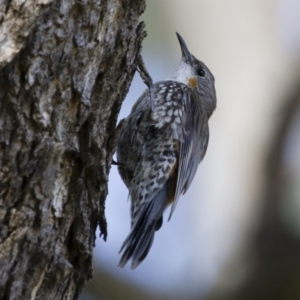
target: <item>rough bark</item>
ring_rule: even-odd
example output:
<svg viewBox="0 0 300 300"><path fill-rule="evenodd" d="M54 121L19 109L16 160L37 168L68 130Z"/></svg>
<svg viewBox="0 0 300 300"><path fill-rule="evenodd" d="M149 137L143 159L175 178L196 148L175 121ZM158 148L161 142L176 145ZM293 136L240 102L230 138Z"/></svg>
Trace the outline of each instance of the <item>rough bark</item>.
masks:
<svg viewBox="0 0 300 300"><path fill-rule="evenodd" d="M0 264L1 268L0 285L0 299L76 299L86 281L93 276L92 253L95 240L95 231L98 224L105 240L107 235L104 211L108 177L117 136L116 123L121 104L127 92L135 70L136 61L141 49L141 43L145 34L143 23L139 23L139 17L145 9L145 1L116 0L104 1L44 0L40 1L0 0Z"/></svg>

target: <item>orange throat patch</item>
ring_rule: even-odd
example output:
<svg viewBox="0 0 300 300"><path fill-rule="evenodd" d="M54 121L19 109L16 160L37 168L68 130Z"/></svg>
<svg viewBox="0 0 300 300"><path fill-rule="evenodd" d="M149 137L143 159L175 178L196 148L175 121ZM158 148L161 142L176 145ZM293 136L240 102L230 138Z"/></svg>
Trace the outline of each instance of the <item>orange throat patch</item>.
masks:
<svg viewBox="0 0 300 300"><path fill-rule="evenodd" d="M195 88L197 85L197 81L195 77L190 77L188 80L188 84L191 88Z"/></svg>

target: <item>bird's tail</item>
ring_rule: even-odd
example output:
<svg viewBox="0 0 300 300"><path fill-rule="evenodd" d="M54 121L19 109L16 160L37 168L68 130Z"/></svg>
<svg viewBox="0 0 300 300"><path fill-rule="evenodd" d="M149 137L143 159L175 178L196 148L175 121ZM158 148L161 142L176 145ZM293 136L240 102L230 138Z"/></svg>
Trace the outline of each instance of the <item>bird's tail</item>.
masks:
<svg viewBox="0 0 300 300"><path fill-rule="evenodd" d="M159 230L162 225L163 219L163 212L168 204L167 199L167 188L168 187L164 186L154 199L145 205L140 215L132 228L130 233L124 242L121 248L119 253L124 251L120 260L119 267L124 267L127 262L132 258L131 269L135 269L146 257L151 247L154 237L155 231Z"/></svg>

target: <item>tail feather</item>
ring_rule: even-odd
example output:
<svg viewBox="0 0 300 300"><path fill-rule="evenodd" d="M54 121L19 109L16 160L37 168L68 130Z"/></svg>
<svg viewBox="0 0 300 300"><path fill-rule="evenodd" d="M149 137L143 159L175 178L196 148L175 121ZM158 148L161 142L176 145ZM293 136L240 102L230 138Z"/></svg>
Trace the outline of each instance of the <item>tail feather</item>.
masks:
<svg viewBox="0 0 300 300"><path fill-rule="evenodd" d="M158 231L161 227L163 223L163 216L161 216L161 218L156 222L155 231Z"/></svg>
<svg viewBox="0 0 300 300"><path fill-rule="evenodd" d="M148 253L152 245L154 239L154 235L155 231L154 226L151 226L143 235L143 236L137 245L137 246L133 254L132 259L131 269L133 270L134 269L144 260Z"/></svg>
<svg viewBox="0 0 300 300"><path fill-rule="evenodd" d="M156 197L146 204L143 210L138 219L132 228L131 232L125 240L120 250L120 252L124 251L120 260L119 267L124 267L129 260L132 258L131 269L135 269L146 257L152 245L154 239L155 231L159 230L162 224L163 214L164 209L168 206L167 183L156 196Z"/></svg>

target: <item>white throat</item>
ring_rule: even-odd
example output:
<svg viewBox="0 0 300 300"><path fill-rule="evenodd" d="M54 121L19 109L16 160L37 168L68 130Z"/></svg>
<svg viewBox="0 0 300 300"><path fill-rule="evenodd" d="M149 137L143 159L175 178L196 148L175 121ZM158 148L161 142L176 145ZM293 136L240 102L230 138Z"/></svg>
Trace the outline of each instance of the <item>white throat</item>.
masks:
<svg viewBox="0 0 300 300"><path fill-rule="evenodd" d="M177 82L183 83L187 85L189 84L189 79L193 77L195 77L192 67L184 62L185 61L181 61L177 67L175 68L167 79L168 80L179 81Z"/></svg>

